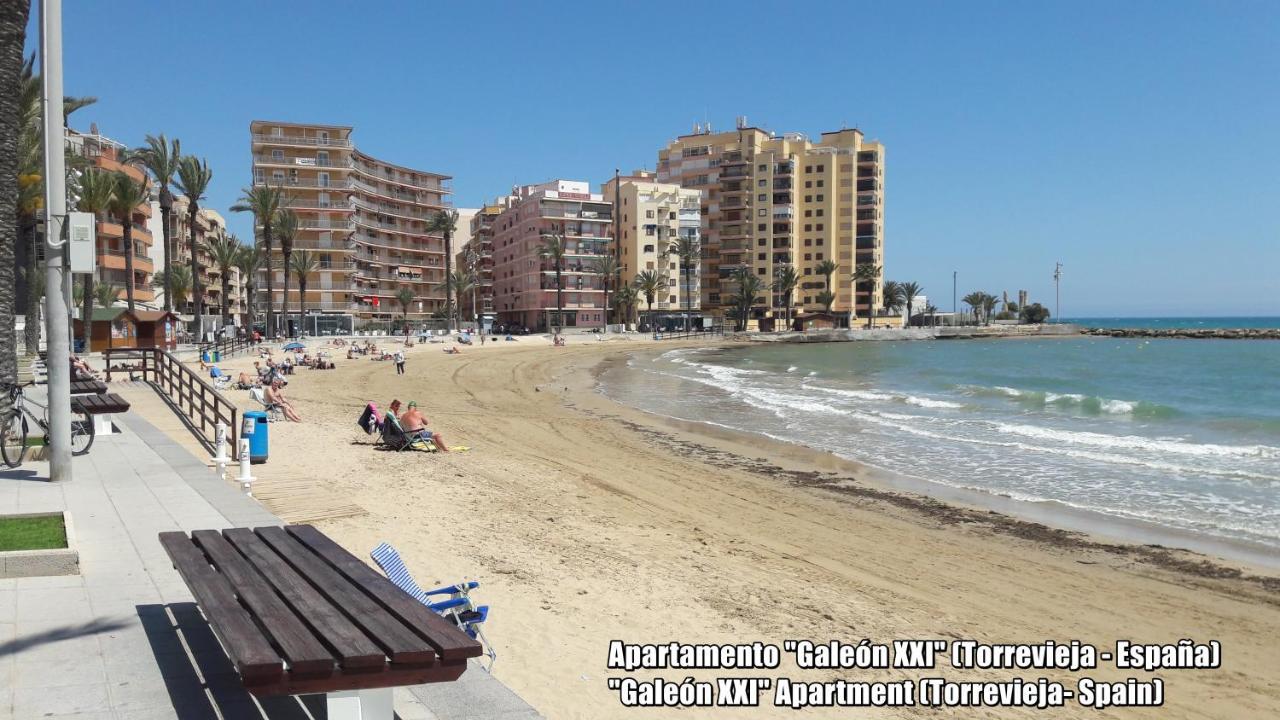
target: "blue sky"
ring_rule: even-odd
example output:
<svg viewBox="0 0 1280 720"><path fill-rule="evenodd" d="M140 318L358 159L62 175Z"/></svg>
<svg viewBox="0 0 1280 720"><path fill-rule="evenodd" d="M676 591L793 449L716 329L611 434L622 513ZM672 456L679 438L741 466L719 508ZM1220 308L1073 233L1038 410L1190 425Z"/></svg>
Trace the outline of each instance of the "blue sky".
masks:
<svg viewBox="0 0 1280 720"><path fill-rule="evenodd" d="M360 149L396 163L454 175L455 204L474 207L512 186L559 177L603 182L615 168L653 167L659 147L700 120L727 129L738 114L767 129L809 133L856 125L886 144L886 274L890 279L917 280L941 309L951 309L951 271L959 271L960 292L1030 289L1033 298L1052 305L1054 261L1064 262L1063 315L1280 315L1280 91L1280 2L1188 2L680 3L630 13L612 3L239 2L64 1L67 93L101 98L71 121L136 146L148 132L180 137L185 151L206 156L215 174L207 205L224 212L250 178L248 123L254 118L351 124ZM250 220L232 215L232 230L248 239Z"/></svg>

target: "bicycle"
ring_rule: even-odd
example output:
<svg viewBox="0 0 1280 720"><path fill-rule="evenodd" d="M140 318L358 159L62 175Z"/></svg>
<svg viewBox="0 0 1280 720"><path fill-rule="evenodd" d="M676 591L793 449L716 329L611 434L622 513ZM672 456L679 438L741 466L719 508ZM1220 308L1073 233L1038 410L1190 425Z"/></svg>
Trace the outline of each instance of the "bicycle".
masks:
<svg viewBox="0 0 1280 720"><path fill-rule="evenodd" d="M36 384L31 382L24 384L0 383L0 391L8 391L13 409L0 427L0 452L6 465L14 469L21 464L28 448L27 442L29 426L28 417L45 432L44 437L45 446L49 444L48 427L48 407L24 397L23 387ZM95 430L92 416L82 410L72 407L71 446L72 454L77 456L86 454L94 442ZM34 413L29 406L36 406L42 410L41 416Z"/></svg>

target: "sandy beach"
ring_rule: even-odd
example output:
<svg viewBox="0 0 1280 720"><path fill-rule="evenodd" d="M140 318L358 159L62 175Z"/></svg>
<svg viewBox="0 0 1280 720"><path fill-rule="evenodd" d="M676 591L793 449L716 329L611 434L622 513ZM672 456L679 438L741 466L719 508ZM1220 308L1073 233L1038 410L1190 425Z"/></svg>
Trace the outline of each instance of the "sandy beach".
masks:
<svg viewBox="0 0 1280 720"><path fill-rule="evenodd" d="M397 376L394 365L335 352L336 371L297 370L286 390L305 422L272 424L270 462L257 468L256 495L286 521L313 522L362 558L382 540L397 546L422 584L477 579L479 599L493 608L486 632L500 655L493 673L550 718L782 716L792 712L767 703L754 710L627 709L607 687L608 642L777 643L790 639L888 642L924 638L1027 643L1080 640L1111 650L1118 639L1150 643L1220 640L1222 668L1155 673L1166 679L1164 708L1108 710L1112 717L1257 718L1280 715L1280 579L1273 573L1182 551L1121 545L887 489L869 469L802 447L658 418L615 404L592 390L601 364L652 348L650 342L578 340L561 349L534 337L446 354L438 344L421 344L408 351L407 375ZM954 680L1046 677L1058 680L1148 678L1150 673L1117 670L1108 662L1094 672L940 670L798 670L785 661L778 670L636 672L638 677L788 676L798 680L895 680L942 675ZM385 452L354 423L366 401L384 408L391 399L416 400L447 442L471 447L464 453ZM1098 717L1096 711L1071 703L1057 710L974 708L942 711L956 717ZM812 717L911 717L939 712L926 709L812 709ZM252 358L238 358L222 365L232 372L252 366ZM227 391L245 409L254 407L246 391Z"/></svg>

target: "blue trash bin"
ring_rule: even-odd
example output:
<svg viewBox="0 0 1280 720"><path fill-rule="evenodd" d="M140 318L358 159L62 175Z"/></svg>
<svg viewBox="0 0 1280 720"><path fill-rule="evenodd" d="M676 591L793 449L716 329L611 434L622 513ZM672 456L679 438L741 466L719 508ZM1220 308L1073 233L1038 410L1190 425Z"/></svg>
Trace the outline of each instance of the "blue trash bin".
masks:
<svg viewBox="0 0 1280 720"><path fill-rule="evenodd" d="M206 363L206 364L210 362L210 356L207 350L201 353L201 358L202 362Z"/></svg>
<svg viewBox="0 0 1280 720"><path fill-rule="evenodd" d="M214 350L212 353L212 362L216 363L220 361L220 351Z"/></svg>
<svg viewBox="0 0 1280 720"><path fill-rule="evenodd" d="M242 436L249 440L250 450L250 462L254 464L264 463L268 460L269 438L268 414L263 411L245 411L243 417Z"/></svg>

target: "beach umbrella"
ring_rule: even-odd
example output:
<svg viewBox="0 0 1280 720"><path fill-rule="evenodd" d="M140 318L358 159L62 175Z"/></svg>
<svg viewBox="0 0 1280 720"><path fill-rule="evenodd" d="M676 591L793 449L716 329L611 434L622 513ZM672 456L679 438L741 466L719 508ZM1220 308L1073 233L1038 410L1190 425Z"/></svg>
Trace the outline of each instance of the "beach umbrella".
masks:
<svg viewBox="0 0 1280 720"><path fill-rule="evenodd" d="M282 348L287 351L296 350L305 350L305 346L301 343L295 342L287 344Z"/></svg>

